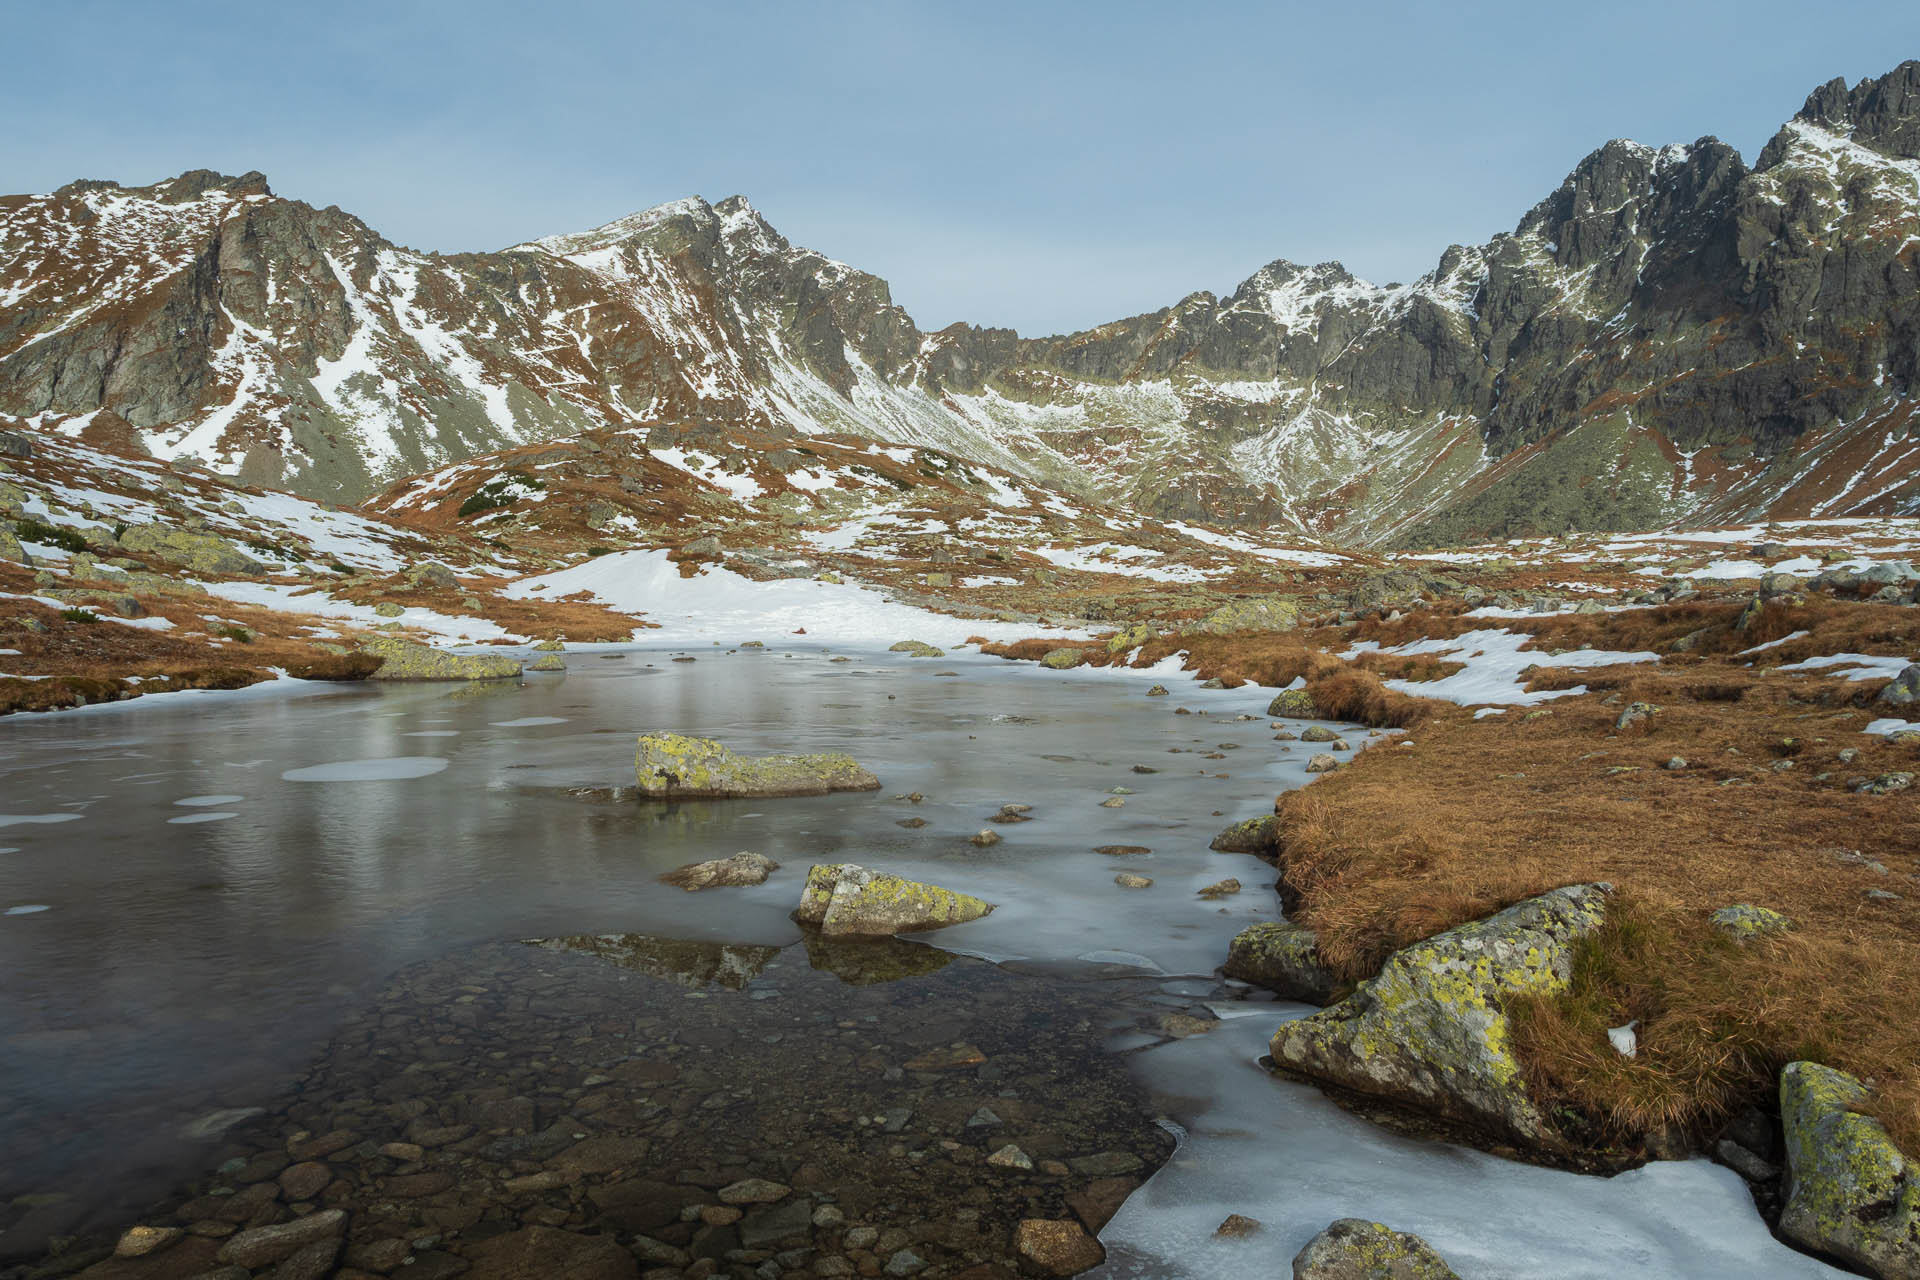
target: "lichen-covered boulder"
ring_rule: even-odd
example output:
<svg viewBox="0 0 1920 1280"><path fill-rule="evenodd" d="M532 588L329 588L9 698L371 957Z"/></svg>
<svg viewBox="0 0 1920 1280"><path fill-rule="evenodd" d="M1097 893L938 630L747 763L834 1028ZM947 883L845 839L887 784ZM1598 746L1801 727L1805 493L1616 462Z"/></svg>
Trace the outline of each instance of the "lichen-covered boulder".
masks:
<svg viewBox="0 0 1920 1280"><path fill-rule="evenodd" d="M1107 651L1111 654L1119 654L1144 645L1155 638L1156 633L1153 627L1143 622L1126 628L1109 637L1106 643Z"/></svg>
<svg viewBox="0 0 1920 1280"><path fill-rule="evenodd" d="M1920 702L1920 663L1907 665L1879 694L1877 700L1887 704L1905 706Z"/></svg>
<svg viewBox="0 0 1920 1280"><path fill-rule="evenodd" d="M1710 923L1716 931L1736 941L1743 942L1762 936L1786 931L1792 927L1793 921L1782 913L1770 909L1747 904L1735 904L1714 910L1710 917Z"/></svg>
<svg viewBox="0 0 1920 1280"><path fill-rule="evenodd" d="M1084 661L1085 655L1083 651L1077 648L1061 647L1048 652L1039 660L1042 666L1051 669L1068 669L1078 666Z"/></svg>
<svg viewBox="0 0 1920 1280"><path fill-rule="evenodd" d="M1526 1094L1522 1070L1513 1053L1503 1001L1512 996L1554 994L1568 987L1574 942L1602 924L1609 884L1567 886L1522 902L1485 919L1451 929L1401 950L1343 1001L1309 1017L1282 1026L1271 1039L1271 1055L1279 1066L1340 1086L1428 1110L1547 1149L1562 1148L1562 1140Z"/></svg>
<svg viewBox="0 0 1920 1280"><path fill-rule="evenodd" d="M446 565L436 562L426 562L409 568L404 575L407 583L413 586L429 589L445 588L450 589L459 589L460 583L452 570Z"/></svg>
<svg viewBox="0 0 1920 1280"><path fill-rule="evenodd" d="M11 530L0 526L0 560L32 568L33 562L30 555L24 548L20 540Z"/></svg>
<svg viewBox="0 0 1920 1280"><path fill-rule="evenodd" d="M712 887L735 887L757 885L765 882L772 871L777 870L779 863L761 854L749 851L743 851L724 859L717 859L686 865L661 877L663 882L691 892Z"/></svg>
<svg viewBox="0 0 1920 1280"><path fill-rule="evenodd" d="M1298 602L1290 597L1277 595L1234 601L1215 609L1200 624L1201 629L1218 634L1248 631L1289 631L1297 624L1299 612Z"/></svg>
<svg viewBox="0 0 1920 1280"><path fill-rule="evenodd" d="M1457 1274L1421 1237L1361 1219L1340 1219L1317 1236L1292 1260L1293 1280L1459 1280Z"/></svg>
<svg viewBox="0 0 1920 1280"><path fill-rule="evenodd" d="M1277 851L1280 839L1279 819L1272 814L1236 822L1212 838L1209 848L1220 852L1270 855Z"/></svg>
<svg viewBox="0 0 1920 1280"><path fill-rule="evenodd" d="M1315 743L1330 743L1337 740L1339 734L1324 725L1312 725L1300 733L1300 741Z"/></svg>
<svg viewBox="0 0 1920 1280"><path fill-rule="evenodd" d="M1920 1280L1920 1175L1894 1145L1880 1121L1852 1109L1868 1097L1868 1090L1854 1077L1811 1061L1789 1063L1780 1074L1780 1105L1787 1157L1786 1204L1778 1226L1782 1234L1812 1250L1831 1255L1883 1280Z"/></svg>
<svg viewBox="0 0 1920 1280"><path fill-rule="evenodd" d="M534 651L545 653L556 653L565 651L565 645L561 640L550 638L539 642L533 646Z"/></svg>
<svg viewBox="0 0 1920 1280"><path fill-rule="evenodd" d="M527 670L537 672L563 672L567 670L566 661L557 653L548 652L543 653L527 666Z"/></svg>
<svg viewBox="0 0 1920 1280"><path fill-rule="evenodd" d="M1269 704L1266 714L1270 717L1293 718L1312 718L1318 713L1310 694L1304 688L1285 690L1276 695Z"/></svg>
<svg viewBox="0 0 1920 1280"><path fill-rule="evenodd" d="M391 636L364 638L359 647L361 651L383 658L383 663L369 678L380 680L418 680L481 681L518 677L521 665L514 659L500 655L464 655L451 653Z"/></svg>
<svg viewBox="0 0 1920 1280"><path fill-rule="evenodd" d="M896 642L889 647L889 651L904 653L913 658L936 658L945 656L944 650L917 639L907 639Z"/></svg>
<svg viewBox="0 0 1920 1280"><path fill-rule="evenodd" d="M850 864L822 864L811 867L794 919L802 924L817 925L825 936L859 936L876 937L944 927L977 919L993 911L993 905L972 896Z"/></svg>
<svg viewBox="0 0 1920 1280"><path fill-rule="evenodd" d="M152 555L180 565L195 572L240 575L257 575L265 572L265 565L216 535L190 532L158 525L132 525L119 535L120 545L133 553Z"/></svg>
<svg viewBox="0 0 1920 1280"><path fill-rule="evenodd" d="M1284 998L1322 1005L1329 1003L1338 984L1334 974L1319 958L1316 935L1309 928L1289 922L1260 922L1245 929L1233 938L1224 971L1225 976L1273 991Z"/></svg>
<svg viewBox="0 0 1920 1280"><path fill-rule="evenodd" d="M660 799L774 797L820 795L832 792L878 790L880 780L847 755L838 753L752 757L739 755L717 741L669 733L641 735L636 754L636 774L641 795Z"/></svg>

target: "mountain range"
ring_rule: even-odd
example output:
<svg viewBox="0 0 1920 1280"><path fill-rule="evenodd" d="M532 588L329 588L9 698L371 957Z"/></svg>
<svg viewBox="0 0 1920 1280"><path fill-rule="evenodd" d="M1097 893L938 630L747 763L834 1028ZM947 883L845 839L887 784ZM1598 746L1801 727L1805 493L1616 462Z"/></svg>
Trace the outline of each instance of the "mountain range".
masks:
<svg viewBox="0 0 1920 1280"><path fill-rule="evenodd" d="M1057 337L961 324L923 333L879 278L787 242L744 198L676 201L597 228L484 253L428 254L393 245L353 215L275 196L263 176L192 172L146 187L80 180L49 194L0 198L0 414L37 430L201 464L240 480L351 505L449 463L601 428L647 426L651 442L724 454L750 440L821 438L925 447L1150 516L1307 533L1353 544L1418 545L1574 529L1635 529L1765 518L1920 513L1920 60L1875 79L1819 87L1750 164L1717 138L1657 148L1616 140L1591 153L1508 233L1445 253L1412 284L1372 285L1336 264L1269 263L1225 297L1199 291L1164 309Z"/></svg>

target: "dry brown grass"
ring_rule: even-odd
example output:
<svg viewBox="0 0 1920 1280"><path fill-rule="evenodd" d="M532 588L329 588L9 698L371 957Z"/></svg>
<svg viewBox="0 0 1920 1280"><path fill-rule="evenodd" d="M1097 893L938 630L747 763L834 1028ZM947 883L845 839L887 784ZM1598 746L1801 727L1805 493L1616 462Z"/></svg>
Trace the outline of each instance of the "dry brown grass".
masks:
<svg viewBox="0 0 1920 1280"><path fill-rule="evenodd" d="M1920 1026L1912 1016L1911 975L1919 961L1920 792L1855 795L1849 777L1920 768L1920 749L1858 734L1870 713L1852 706L1866 683L1798 678L1710 662L1668 671L1643 666L1609 670L1620 690L1554 701L1551 716L1525 720L1519 710L1481 721L1444 711L1421 726L1414 748L1374 745L1341 772L1281 799L1284 886L1299 920L1318 931L1322 953L1348 981L1370 975L1394 949L1560 885L1604 879L1620 887L1607 930L1583 952L1574 999L1521 1009L1519 1044L1543 1097L1584 1114L1609 1135L1634 1135L1673 1122L1704 1133L1736 1107L1769 1095L1780 1063L1808 1056L1877 1081L1882 1114L1907 1149L1920 1149ZM1742 901L1783 911L1797 922L1788 938L1742 947L1722 941L1706 924L1712 909ZM1651 701L1663 708L1647 730L1619 735L1604 697ZM1628 1061L1607 1046L1604 1029L1642 1018L1640 1055ZM1873 887L1903 895L1895 901L1866 898ZM1660 766L1676 754L1691 764L1678 772ZM1836 759L1843 746L1860 751L1852 765Z"/></svg>

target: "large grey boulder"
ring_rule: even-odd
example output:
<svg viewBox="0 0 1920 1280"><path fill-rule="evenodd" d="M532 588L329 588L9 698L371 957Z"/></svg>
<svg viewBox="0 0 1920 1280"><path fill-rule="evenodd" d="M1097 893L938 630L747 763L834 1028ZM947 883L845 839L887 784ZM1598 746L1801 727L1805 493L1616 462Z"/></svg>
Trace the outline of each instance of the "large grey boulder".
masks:
<svg viewBox="0 0 1920 1280"><path fill-rule="evenodd" d="M1421 1237L1361 1219L1338 1219L1306 1245L1292 1261L1293 1280L1460 1280L1456 1273Z"/></svg>
<svg viewBox="0 0 1920 1280"><path fill-rule="evenodd" d="M390 636L376 636L363 639L359 646L361 651L381 657L384 661L370 678L378 680L449 680L473 681L518 677L521 669L517 660L499 655L459 655Z"/></svg>
<svg viewBox="0 0 1920 1280"><path fill-rule="evenodd" d="M1558 1149L1565 1144L1527 1095L1521 1066L1513 1054L1503 1001L1514 996L1551 994L1565 990L1571 977L1573 943L1601 926L1610 884L1587 884L1561 888L1414 944L1390 957L1375 977L1361 984L1350 997L1312 1016L1283 1025L1272 1038L1270 1050L1277 1065L1319 1080L1433 1112L1543 1148Z"/></svg>
<svg viewBox="0 0 1920 1280"><path fill-rule="evenodd" d="M1920 664L1909 664L1879 693L1878 701L1892 705L1905 706L1920 702Z"/></svg>
<svg viewBox="0 0 1920 1280"><path fill-rule="evenodd" d="M717 741L670 733L641 735L636 752L636 775L641 795L660 799L770 797L822 795L832 792L878 790L879 780L847 755L838 753L755 757L741 756Z"/></svg>
<svg viewBox="0 0 1920 1280"><path fill-rule="evenodd" d="M972 896L850 864L824 864L812 866L794 919L803 924L817 925L826 936L858 936L877 937L949 926L979 918L993 911L993 905Z"/></svg>
<svg viewBox="0 0 1920 1280"><path fill-rule="evenodd" d="M1320 1005L1329 1003L1338 984L1334 974L1320 959L1315 934L1309 928L1289 922L1260 922L1245 929L1233 938L1224 971L1225 976L1268 989L1283 997Z"/></svg>
<svg viewBox="0 0 1920 1280"><path fill-rule="evenodd" d="M1780 1074L1780 1103L1787 1158L1786 1203L1779 1225L1782 1234L1810 1249L1828 1254L1883 1280L1920 1280L1920 1178L1878 1120L1852 1109L1869 1097L1868 1090L1853 1076L1809 1061L1789 1063Z"/></svg>

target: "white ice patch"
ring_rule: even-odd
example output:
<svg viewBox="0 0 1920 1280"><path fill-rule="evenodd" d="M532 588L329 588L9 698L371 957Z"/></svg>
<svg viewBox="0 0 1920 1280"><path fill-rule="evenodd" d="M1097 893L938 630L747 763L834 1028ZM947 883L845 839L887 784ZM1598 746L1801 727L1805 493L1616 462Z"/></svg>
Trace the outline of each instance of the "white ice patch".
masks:
<svg viewBox="0 0 1920 1280"><path fill-rule="evenodd" d="M491 722L494 727L514 728L553 725L567 723L567 718L547 716L532 716L512 720L497 722Z"/></svg>
<svg viewBox="0 0 1920 1280"><path fill-rule="evenodd" d="M193 825L227 820L239 816L235 811L210 811L172 817L166 820L170 825Z"/></svg>
<svg viewBox="0 0 1920 1280"><path fill-rule="evenodd" d="M76 813L56 813L54 814L10 815L0 814L0 827L35 824L40 825L47 825L63 823L80 819L83 815Z"/></svg>
<svg viewBox="0 0 1920 1280"><path fill-rule="evenodd" d="M401 780L425 777L444 771L448 766L448 760L436 757L390 757L343 761L289 770L282 773L282 780L301 782L332 782Z"/></svg>
<svg viewBox="0 0 1920 1280"><path fill-rule="evenodd" d="M1526 690L1523 670L1528 667L1588 667L1658 661L1659 654L1648 651L1625 652L1584 649L1557 654L1521 651L1535 637L1523 632L1483 629L1452 638L1427 638L1382 650L1376 641L1363 641L1339 656L1350 660L1370 651L1397 656L1430 655L1465 664L1463 669L1439 680L1421 682L1397 679L1382 681L1386 687L1412 696L1450 701L1463 706L1532 704L1585 692L1583 686L1562 690Z"/></svg>
<svg viewBox="0 0 1920 1280"><path fill-rule="evenodd" d="M1848 668L1840 673L1849 681L1861 681L1878 678L1893 679L1912 662L1909 658L1851 653L1829 655L1812 657L1795 663L1785 664L1775 669L1784 672L1806 671L1837 667Z"/></svg>
<svg viewBox="0 0 1920 1280"><path fill-rule="evenodd" d="M175 806L203 808L209 808L242 802L245 797L240 795L205 795L185 798L174 801Z"/></svg>

